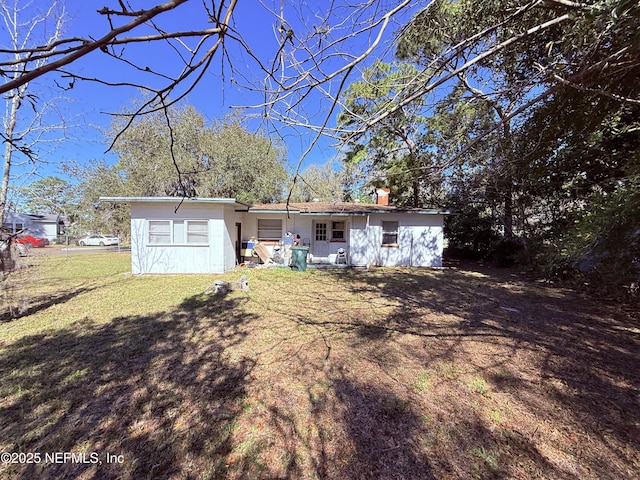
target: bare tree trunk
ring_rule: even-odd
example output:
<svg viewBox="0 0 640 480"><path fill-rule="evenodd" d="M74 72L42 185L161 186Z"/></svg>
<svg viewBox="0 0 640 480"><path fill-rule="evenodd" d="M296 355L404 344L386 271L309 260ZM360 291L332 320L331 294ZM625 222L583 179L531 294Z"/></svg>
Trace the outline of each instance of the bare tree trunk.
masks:
<svg viewBox="0 0 640 480"><path fill-rule="evenodd" d="M35 45L54 44L61 37L65 14L64 7L58 0L51 0L47 9L34 15L28 4L1 2L0 19L8 36L11 49L9 67L3 70L4 85L0 85L8 93L4 98L6 106L3 122L4 131L2 135L5 147L2 177L0 184L0 219L4 224L4 218L15 150L23 151L32 161L36 158L32 155L30 142L36 143L26 138L38 131L37 123L30 120L23 122L28 126L21 129L18 125L20 110L29 88L29 81L24 81L16 86L7 88L15 80L20 79L29 72L36 72L49 61L47 55L39 57L28 49ZM42 119L47 103L36 112L31 114L31 118Z"/></svg>
<svg viewBox="0 0 640 480"><path fill-rule="evenodd" d="M6 145L5 150L3 168L2 181L0 189L0 224L4 224L4 218L7 200L8 189L14 148L14 132L17 121L17 116L24 90L21 86L21 89L16 89L12 97L8 115L5 121L6 123L4 136Z"/></svg>

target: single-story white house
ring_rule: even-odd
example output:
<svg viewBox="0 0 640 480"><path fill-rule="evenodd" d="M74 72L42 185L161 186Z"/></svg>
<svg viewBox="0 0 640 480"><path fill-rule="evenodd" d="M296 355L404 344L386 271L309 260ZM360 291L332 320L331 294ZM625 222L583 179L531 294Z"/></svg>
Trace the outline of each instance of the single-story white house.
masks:
<svg viewBox="0 0 640 480"><path fill-rule="evenodd" d="M6 212L4 217L3 228L10 233L15 233L20 231L24 231L33 236L39 238L46 238L51 241L55 241L59 235L63 235L65 228L64 218L58 214L31 214L11 212Z"/></svg>
<svg viewBox="0 0 640 480"><path fill-rule="evenodd" d="M441 266L443 247L443 219L450 211L435 209L395 207L383 203L371 204L337 202L333 203L319 202L251 205L230 198L122 197L102 197L100 201L129 204L131 208L131 235L132 269L133 274L156 273L222 273L233 269L247 259L252 241L260 242L273 252L275 246L281 246L286 256L293 241L300 239L300 245L309 247L308 263L329 263L339 261L348 265L361 267L378 266Z"/></svg>

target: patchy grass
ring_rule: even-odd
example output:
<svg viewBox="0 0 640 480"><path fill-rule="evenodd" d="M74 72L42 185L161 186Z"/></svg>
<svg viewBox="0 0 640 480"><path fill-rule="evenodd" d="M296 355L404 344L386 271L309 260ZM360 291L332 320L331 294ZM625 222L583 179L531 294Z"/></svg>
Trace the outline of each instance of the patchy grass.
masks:
<svg viewBox="0 0 640 480"><path fill-rule="evenodd" d="M488 394L489 388L486 382L481 376L475 376L469 380L466 384L469 389L473 392L483 395Z"/></svg>
<svg viewBox="0 0 640 480"><path fill-rule="evenodd" d="M380 268L369 272L329 271L248 270L219 276L130 276L128 254L88 254L39 257L11 278L5 289L0 338L0 451L41 454L41 462L1 464L1 478L164 478L293 479L394 478L415 479L518 478L635 479L640 471L640 384L638 311L595 301L571 291L527 280L511 271L472 268L441 271ZM216 278L236 281L242 273L248 275L251 290L212 298L201 293ZM52 463L44 455L70 451L77 456Z"/></svg>

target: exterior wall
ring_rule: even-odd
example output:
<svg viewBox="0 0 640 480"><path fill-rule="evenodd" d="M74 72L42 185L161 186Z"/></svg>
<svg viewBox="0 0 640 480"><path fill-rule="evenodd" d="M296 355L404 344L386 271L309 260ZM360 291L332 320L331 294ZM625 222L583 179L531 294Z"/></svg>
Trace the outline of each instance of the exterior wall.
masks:
<svg viewBox="0 0 640 480"><path fill-rule="evenodd" d="M33 236L44 236L44 229L39 225L34 225L31 217L25 214L10 212L5 212L3 227L14 232L20 229L28 229Z"/></svg>
<svg viewBox="0 0 640 480"><path fill-rule="evenodd" d="M368 217L353 222L350 245L350 264L357 266L426 266L437 267L442 265L443 235L443 215L407 214L373 214ZM393 246L382 246L383 231L382 226L382 221L397 221L399 226L398 231L398 244Z"/></svg>
<svg viewBox="0 0 640 480"><path fill-rule="evenodd" d="M374 250L380 247L379 243L370 237L369 216L360 216L351 218L350 227L350 233L348 253L348 262L354 266L368 266L373 264Z"/></svg>
<svg viewBox="0 0 640 480"><path fill-rule="evenodd" d="M301 239L301 244L310 246L310 252L312 256L320 256L324 257L335 254L341 248L345 248L348 252L349 248L350 227L353 217L343 216L303 215L291 214L288 219L286 214L274 213L253 213L245 214L245 218L243 222L243 241L245 242L253 236L258 240L258 219L281 219L283 226L283 237L288 232L300 235ZM328 250L325 252L319 252L315 243L314 233L314 224L318 222L323 222L327 224L329 238L331 235L331 230L332 222L345 222L345 241L328 241ZM277 242L263 241L264 244L272 254L273 248Z"/></svg>
<svg viewBox="0 0 640 480"><path fill-rule="evenodd" d="M301 239L310 239L311 231L311 219L295 214L288 215L281 213L265 213L253 212L243 214L242 229L243 242L246 242L253 237L258 241L258 219L278 219L282 220L282 231L283 239L287 232L291 232L300 235ZM269 252L273 254L273 247L278 243L275 241L263 241L262 243L266 246Z"/></svg>
<svg viewBox="0 0 640 480"><path fill-rule="evenodd" d="M266 213L252 212L242 214L242 241L247 242L253 237L258 241L258 219L277 219L282 220L282 240L283 240L288 231L300 235L301 240L310 238L311 230L311 221L296 214L287 215L286 213ZM270 254L274 254L274 247L279 243L276 241L268 241L260 241L266 247ZM287 246L283 254L287 257L290 253ZM253 257L253 261L257 261L257 257Z"/></svg>
<svg viewBox="0 0 640 480"><path fill-rule="evenodd" d="M246 242L252 237L258 238L258 219L282 219L282 235L291 232L300 235L303 244L309 244L311 255L318 256L314 249L314 222L326 222L330 239L332 222L345 222L345 242L328 242L328 255L336 254L339 248L346 248L348 263L355 266L441 266L443 245L443 215L397 213L345 216L285 214L281 213L237 212L234 205L210 203L185 203L174 213L175 205L165 203L141 202L131 204L132 271L136 274L153 273L222 273L236 267L236 242ZM208 224L208 235L209 241L207 245L176 244L149 244L149 220L206 220ZM398 242L392 246L383 246L383 221L398 221ZM278 241L264 242L271 252ZM241 238L238 238L236 222L241 224Z"/></svg>
<svg viewBox="0 0 640 480"><path fill-rule="evenodd" d="M289 232L298 233L302 237L306 235L308 237L310 233L310 221L308 228L304 219L297 214L290 214L287 219L287 214L283 213L268 213L252 212L244 214L243 233L243 241L249 240L252 236L258 239L258 219L281 219L283 227L283 235Z"/></svg>
<svg viewBox="0 0 640 480"><path fill-rule="evenodd" d="M176 213L173 205L150 203L132 203L131 210L132 274L155 273L223 273L228 266L236 264L233 249L228 246L231 242L225 219L225 206L214 204L182 204ZM148 220L188 220L208 220L209 245L167 244L149 244Z"/></svg>
<svg viewBox="0 0 640 480"><path fill-rule="evenodd" d="M240 242L243 240L237 238L237 230L236 223L241 223L242 235L244 235L245 224L243 214L235 211L235 207L230 205L224 205L224 221L225 225L222 239L224 252L224 270L227 271L234 269L236 266L236 241Z"/></svg>
<svg viewBox="0 0 640 480"><path fill-rule="evenodd" d="M442 267L442 257L444 246L444 232L443 234L444 219L444 215L421 215L423 221L421 225L414 225L411 229L412 236L411 241L411 266Z"/></svg>
<svg viewBox="0 0 640 480"><path fill-rule="evenodd" d="M10 212L5 215L4 227L15 232L16 228L16 225L20 225L32 236L41 238L45 237L52 241L57 239L58 233L57 216L53 215L46 217L51 217L51 220L46 220L34 219L32 215Z"/></svg>
<svg viewBox="0 0 640 480"><path fill-rule="evenodd" d="M42 230L44 236L45 236L51 241L55 241L58 236L58 224L53 223L38 222L34 224L39 228L37 229Z"/></svg>
<svg viewBox="0 0 640 480"><path fill-rule="evenodd" d="M314 222L326 222L330 231L332 222L337 221L345 221L345 242L328 241L328 255L335 255L339 248L346 248L348 263L355 266L427 266L436 267L442 265L443 236L443 215L411 214L404 213L376 214L357 216L302 215L292 214L288 219L286 214L264 213L245 214L243 222L243 241L247 241L252 236L257 237L257 222L259 218L280 218L283 222L283 235L289 231L300 235L303 244L309 244L312 257L320 255L314 244ZM399 225L397 246L391 247L382 246L382 221L397 221ZM263 242L271 252L276 242ZM324 257L326 252L321 252Z"/></svg>

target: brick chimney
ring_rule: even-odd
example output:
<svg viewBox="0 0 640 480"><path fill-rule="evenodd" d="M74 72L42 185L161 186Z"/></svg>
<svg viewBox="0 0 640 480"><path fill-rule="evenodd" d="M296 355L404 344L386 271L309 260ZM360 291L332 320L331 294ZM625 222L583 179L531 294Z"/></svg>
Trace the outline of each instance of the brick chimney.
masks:
<svg viewBox="0 0 640 480"><path fill-rule="evenodd" d="M376 191L376 204L385 206L389 205L389 199L390 189L388 188L377 188Z"/></svg>

